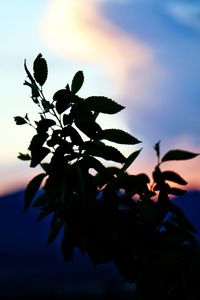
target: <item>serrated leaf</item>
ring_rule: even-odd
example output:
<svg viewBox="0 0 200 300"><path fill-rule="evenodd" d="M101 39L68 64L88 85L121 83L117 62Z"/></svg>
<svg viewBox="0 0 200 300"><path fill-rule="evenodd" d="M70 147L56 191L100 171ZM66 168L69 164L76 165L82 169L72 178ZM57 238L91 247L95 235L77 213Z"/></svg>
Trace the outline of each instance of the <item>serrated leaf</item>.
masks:
<svg viewBox="0 0 200 300"><path fill-rule="evenodd" d="M16 125L22 125L27 124L27 120L24 118L19 116L15 116L17 117L14 117L14 119L16 123Z"/></svg>
<svg viewBox="0 0 200 300"><path fill-rule="evenodd" d="M45 83L48 75L48 71L47 64L46 60L42 57L42 54L39 54L36 58L33 64L34 76L35 79L40 85L41 86Z"/></svg>
<svg viewBox="0 0 200 300"><path fill-rule="evenodd" d="M120 144L137 144L141 142L142 141L140 141L128 133L122 130L118 129L107 129L102 131L102 139L105 139L110 141L113 142Z"/></svg>
<svg viewBox="0 0 200 300"><path fill-rule="evenodd" d="M46 175L45 173L41 173L33 178L28 184L25 191L24 206L24 211L26 211L30 205L33 200L33 199L38 191L43 180Z"/></svg>
<svg viewBox="0 0 200 300"><path fill-rule="evenodd" d="M166 171L162 172L162 178L165 180L169 181L183 185L186 185L187 183L180 175L173 171Z"/></svg>
<svg viewBox="0 0 200 300"><path fill-rule="evenodd" d="M77 120L75 120L75 124L79 130L80 130L88 137L95 140L102 136L101 135L102 130L99 124L93 121L87 122L80 122Z"/></svg>
<svg viewBox="0 0 200 300"><path fill-rule="evenodd" d="M62 222L64 221L59 220L58 221L53 223L50 229L49 235L48 238L48 242L46 243L50 244L55 240L59 233L64 223Z"/></svg>
<svg viewBox="0 0 200 300"><path fill-rule="evenodd" d="M84 101L83 100L73 105L71 112L72 117L73 115L75 126L91 139L98 139L102 131L102 130L99 124L94 121L92 112L90 111Z"/></svg>
<svg viewBox="0 0 200 300"><path fill-rule="evenodd" d="M96 112L108 114L115 114L125 108L126 107L122 106L111 99L108 98L103 96L92 96L85 99L85 103L86 103L89 110Z"/></svg>
<svg viewBox="0 0 200 300"><path fill-rule="evenodd" d="M108 160L114 161L120 163L124 163L125 159L125 158L121 152L117 149L111 146L108 146L102 143L97 142L85 142L83 146L83 148L86 147L86 149L85 153L90 155L100 157L105 159Z"/></svg>
<svg viewBox="0 0 200 300"><path fill-rule="evenodd" d="M76 94L81 88L83 84L84 80L84 76L82 71L78 71L74 76L72 81L71 88L71 92L74 94Z"/></svg>
<svg viewBox="0 0 200 300"><path fill-rule="evenodd" d="M75 122L82 123L87 123L92 122L94 121L92 112L89 110L84 100L80 100L80 101L74 104L70 112L72 116L75 120Z"/></svg>
<svg viewBox="0 0 200 300"><path fill-rule="evenodd" d="M29 154L18 153L20 154L16 157L19 159L24 161L28 161L32 159L31 158Z"/></svg>
<svg viewBox="0 0 200 300"><path fill-rule="evenodd" d="M142 149L142 148L138 150L133 152L134 153L132 153L127 157L125 162L122 168L123 171L124 169L124 171L128 169L131 164L133 163L140 153Z"/></svg>
<svg viewBox="0 0 200 300"><path fill-rule="evenodd" d="M162 157L161 162L163 162L175 160L186 160L194 158L199 155L199 154L183 150L174 149L176 150L171 150L169 151Z"/></svg>

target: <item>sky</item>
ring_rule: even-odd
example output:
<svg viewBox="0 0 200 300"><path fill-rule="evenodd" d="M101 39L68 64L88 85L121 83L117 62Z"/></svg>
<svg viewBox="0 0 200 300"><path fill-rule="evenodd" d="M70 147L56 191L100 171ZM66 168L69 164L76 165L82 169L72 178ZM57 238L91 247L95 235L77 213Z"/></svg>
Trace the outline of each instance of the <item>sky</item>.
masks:
<svg viewBox="0 0 200 300"><path fill-rule="evenodd" d="M25 57L30 70L35 57L40 53L44 56L48 63L49 71L48 80L44 87L44 93L48 99L52 98L54 92L66 86L71 80L76 71L80 70L84 71L85 83L79 95L83 96L100 95L110 97L127 108L112 118L103 116L100 121L103 128L119 128L127 131L143 142L141 145L133 147L128 146L120 147L121 151L128 155L131 151L143 148L141 155L128 171L134 173L146 172L150 175L156 161L153 145L161 139L161 150L163 154L170 149L183 149L194 152L200 153L200 61L199 57L200 49L200 1L152 0L84 0L84 6L82 0L36 0L32 1L18 0L13 2L7 1L1 2L0 19L1 46L0 51L0 86L1 90L0 103L0 133L1 137L0 158L0 194L8 193L24 186L35 174L39 173L40 169L30 169L28 163L19 161L17 157L19 152L26 153L30 140L34 133L32 128L15 126L13 117L19 115L23 116L27 113L34 118L37 111L30 98L30 91L23 83L26 77L23 65ZM200 156L194 160L167 164L163 168L172 168L183 176L189 183L188 188L200 188Z"/></svg>

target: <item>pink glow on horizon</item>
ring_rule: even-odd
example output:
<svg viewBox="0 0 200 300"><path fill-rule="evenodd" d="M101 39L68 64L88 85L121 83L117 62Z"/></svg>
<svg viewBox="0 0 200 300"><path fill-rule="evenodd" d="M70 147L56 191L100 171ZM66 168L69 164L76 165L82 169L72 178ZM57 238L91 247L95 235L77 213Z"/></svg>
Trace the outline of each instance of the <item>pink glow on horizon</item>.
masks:
<svg viewBox="0 0 200 300"><path fill-rule="evenodd" d="M25 166L22 161L22 166L18 165L17 167L10 168L6 171L5 169L3 177L1 173L0 196L17 191L17 190L24 189L28 183L33 177L42 172L39 168L33 169L27 165ZM175 161L163 163L161 167L162 170L172 170L176 172L184 178L188 183L186 186L182 186L178 185L178 187L183 189L190 190L200 190L200 174L198 166L200 165L200 156L199 156L191 160L185 161ZM150 158L149 155L145 157L141 154L136 160L128 170L128 173L133 174L146 173L152 181L152 172L156 164L156 160L153 152Z"/></svg>
<svg viewBox="0 0 200 300"><path fill-rule="evenodd" d="M101 1L95 0L49 0L47 9L39 25L39 30L42 38L46 45L61 57L70 62L82 63L103 67L105 74L105 80L109 79L113 88L114 95L121 103L126 105L128 101L127 109L128 115L130 106L131 106L130 112L134 120L134 114L131 101L137 101L144 106L144 98L148 99L152 97L143 97L145 93L151 93L150 87L152 82L158 81L159 75L165 73L162 68L156 60L152 49L140 39L129 35L116 25L106 18L103 12ZM38 169L29 169L28 165L24 165L22 162L15 167L11 166L5 170L1 169L0 195L25 187L25 186L33 176L39 173ZM200 189L200 156L195 159L183 162L174 162L163 164L163 168L174 170L182 176L188 182L187 189ZM134 174L146 172L150 177L156 160L152 149L151 155L141 154L131 167L130 172ZM199 153L200 149L192 146L193 143L186 138L181 137L177 140L167 142L170 148L180 148ZM123 119L119 114L119 120L111 126L121 128L121 124L127 125L127 131L131 132L125 117ZM147 105L155 105L150 100ZM130 99L130 94L134 95L133 99ZM163 80L161 75L159 80Z"/></svg>

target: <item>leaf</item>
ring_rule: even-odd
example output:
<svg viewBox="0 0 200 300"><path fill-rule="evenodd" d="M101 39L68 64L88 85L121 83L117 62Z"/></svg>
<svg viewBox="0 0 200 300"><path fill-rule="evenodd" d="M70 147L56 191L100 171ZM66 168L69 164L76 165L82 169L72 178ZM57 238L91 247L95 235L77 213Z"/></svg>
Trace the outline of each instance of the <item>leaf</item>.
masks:
<svg viewBox="0 0 200 300"><path fill-rule="evenodd" d="M40 95L38 87L36 84L37 83L30 83L25 80L24 85L29 86L31 88L32 92L32 96L33 100L35 103L39 103L39 100L38 102L37 97L41 96Z"/></svg>
<svg viewBox="0 0 200 300"><path fill-rule="evenodd" d="M31 158L29 154L18 153L20 154L16 157L19 159L25 161L31 160Z"/></svg>
<svg viewBox="0 0 200 300"><path fill-rule="evenodd" d="M63 98L59 100L58 99L55 106L58 113L61 114L70 107L70 103L67 101L68 100Z"/></svg>
<svg viewBox="0 0 200 300"><path fill-rule="evenodd" d="M78 162L74 164L72 169L75 181L75 185L77 196L79 197L80 201L80 202L82 209L85 207L85 192L86 194L85 188L85 184L83 175L82 171Z"/></svg>
<svg viewBox="0 0 200 300"><path fill-rule="evenodd" d="M50 152L49 148L43 147L41 147L38 152L36 149L32 150L31 151L31 157L32 155L30 167L34 168L35 167L39 164L40 164L40 163Z"/></svg>
<svg viewBox="0 0 200 300"><path fill-rule="evenodd" d="M148 184L150 181L149 177L146 174L142 173L141 174L135 175L128 175L124 176L123 187L129 195L132 194L132 196L136 194L138 194L140 195L145 193L147 197L151 194L149 194Z"/></svg>
<svg viewBox="0 0 200 300"><path fill-rule="evenodd" d="M28 184L25 191L24 207L24 211L26 211L30 205L33 199L38 191L43 180L46 175L46 173L41 173L33 178Z"/></svg>
<svg viewBox="0 0 200 300"><path fill-rule="evenodd" d="M125 162L122 168L123 171L124 169L124 171L128 169L129 167L134 161L138 156L140 153L142 149L142 148L138 150L133 152L134 153L132 153L127 157Z"/></svg>
<svg viewBox="0 0 200 300"><path fill-rule="evenodd" d="M77 145L82 145L83 141L82 137L80 135L77 130L70 126L70 136L72 144Z"/></svg>
<svg viewBox="0 0 200 300"><path fill-rule="evenodd" d="M169 205L169 209L174 215L173 214L170 218L170 220L174 222L181 227L194 233L197 233L197 231L190 221L187 218L182 210L176 205L170 201Z"/></svg>
<svg viewBox="0 0 200 300"><path fill-rule="evenodd" d="M65 101L69 104L71 101L70 102L71 98L70 100L71 96L70 91L66 89L63 89L59 90L54 94L53 99L55 101Z"/></svg>
<svg viewBox="0 0 200 300"><path fill-rule="evenodd" d="M83 84L84 80L84 76L82 71L78 71L74 76L72 81L71 88L71 92L74 94L76 94L81 88Z"/></svg>
<svg viewBox="0 0 200 300"><path fill-rule="evenodd" d="M47 132L50 127L57 124L56 123L54 120L50 119L43 119L41 120L37 123L37 132L39 133L43 133Z"/></svg>
<svg viewBox="0 0 200 300"><path fill-rule="evenodd" d="M44 210L46 211L41 211L37 217L38 222L39 221L43 219L48 216L48 215L52 213L52 211Z"/></svg>
<svg viewBox="0 0 200 300"><path fill-rule="evenodd" d="M39 54L36 58L33 65L34 75L35 80L42 86L46 81L48 74L47 62L46 61L42 56L42 54Z"/></svg>
<svg viewBox="0 0 200 300"><path fill-rule="evenodd" d="M80 135L76 129L71 126L68 126L69 134L71 141L74 145L80 145L84 142L83 141Z"/></svg>
<svg viewBox="0 0 200 300"><path fill-rule="evenodd" d="M160 141L159 141L154 145L154 149L156 152L157 157L159 160L160 156Z"/></svg>
<svg viewBox="0 0 200 300"><path fill-rule="evenodd" d="M35 81L27 67L26 62L26 58L24 61L24 67L28 77L31 82L34 86L37 86ZM25 82L27 83L26 80Z"/></svg>
<svg viewBox="0 0 200 300"><path fill-rule="evenodd" d="M99 137L101 137L102 130L99 124L93 121L87 122L80 122L77 120L75 120L75 124L79 130L80 130L88 137L95 140L95 139L99 139Z"/></svg>
<svg viewBox="0 0 200 300"><path fill-rule="evenodd" d="M174 182L182 185L186 185L187 183L180 175L173 171L166 171L162 172L162 178L165 180Z"/></svg>
<svg viewBox="0 0 200 300"><path fill-rule="evenodd" d="M49 110L54 108L54 105L52 104L48 101L44 99L41 100L41 101L44 111L44 113L49 112Z"/></svg>
<svg viewBox="0 0 200 300"><path fill-rule="evenodd" d="M140 143L140 141L128 133L122 130L116 129L105 129L107 130L103 130L102 133L103 138L101 139L105 139L116 143L123 144L135 144Z"/></svg>
<svg viewBox="0 0 200 300"><path fill-rule="evenodd" d="M64 114L63 117L63 122L64 126L69 125L71 125L73 121L73 116L72 118L71 114Z"/></svg>
<svg viewBox="0 0 200 300"><path fill-rule="evenodd" d="M92 112L90 111L84 101L83 100L73 105L71 112L72 117L73 115L75 126L91 139L97 139L100 137L102 130L99 124L94 121Z"/></svg>
<svg viewBox="0 0 200 300"><path fill-rule="evenodd" d="M54 213L51 220L51 226L56 222L57 222L58 218L59 220L59 215L58 217L57 213Z"/></svg>
<svg viewBox="0 0 200 300"><path fill-rule="evenodd" d="M150 183L150 179L149 179L148 175L144 174L146 173L141 173L137 175L136 176L136 177L138 181L138 186L142 184L143 185Z"/></svg>
<svg viewBox="0 0 200 300"><path fill-rule="evenodd" d="M47 139L48 138L48 134L46 132L42 132L40 133L39 133L33 136L33 137L30 144L28 149L32 151L40 151L40 149Z"/></svg>
<svg viewBox="0 0 200 300"><path fill-rule="evenodd" d="M30 121L28 115L28 114L27 112L24 118L28 121Z"/></svg>
<svg viewBox="0 0 200 300"><path fill-rule="evenodd" d="M83 159L87 164L88 164L89 168L93 168L94 169L99 173L105 174L104 175L105 177L109 177L110 178L110 174L107 169L99 160L94 157L90 156L88 156Z"/></svg>
<svg viewBox="0 0 200 300"><path fill-rule="evenodd" d="M90 155L99 157L103 158L107 160L115 161L116 162L123 163L125 162L125 158L121 152L117 149L111 146L108 146L100 142L85 142L83 146L83 148L87 148L86 149L85 153Z"/></svg>
<svg viewBox="0 0 200 300"><path fill-rule="evenodd" d="M70 113L75 120L75 122L80 123L87 123L94 122L93 114L87 106L84 100L83 99L73 105Z"/></svg>
<svg viewBox="0 0 200 300"><path fill-rule="evenodd" d="M47 140L47 145L50 147L54 147L55 145L59 145L62 140L60 136L61 130L54 130L51 137L49 137L51 138Z"/></svg>
<svg viewBox="0 0 200 300"><path fill-rule="evenodd" d="M188 191L177 188L170 188L168 192L168 194L175 195L175 196L179 196L183 195Z"/></svg>
<svg viewBox="0 0 200 300"><path fill-rule="evenodd" d="M47 204L47 200L46 193L44 193L38 197L33 204L32 207L42 207Z"/></svg>
<svg viewBox="0 0 200 300"><path fill-rule="evenodd" d="M27 120L24 118L19 116L15 116L17 117L14 117L14 119L16 123L16 125L22 125L27 124Z"/></svg>
<svg viewBox="0 0 200 300"><path fill-rule="evenodd" d="M144 202L146 201L138 201L137 203L140 211L143 216L146 220L146 221L154 223L156 219L157 216L156 211L153 205L151 206L147 203Z"/></svg>
<svg viewBox="0 0 200 300"><path fill-rule="evenodd" d="M122 106L111 99L108 98L103 96L92 96L85 99L85 103L87 104L88 109L95 112L99 112L107 114L115 114L125 108L126 107Z"/></svg>
<svg viewBox="0 0 200 300"><path fill-rule="evenodd" d="M162 157L161 162L176 160L186 160L194 158L199 155L199 154L183 150L179 150L178 149L174 150L171 150L169 151Z"/></svg>
<svg viewBox="0 0 200 300"><path fill-rule="evenodd" d="M41 164L42 169L47 173L45 174L49 174L50 168L50 163L41 163Z"/></svg>
<svg viewBox="0 0 200 300"><path fill-rule="evenodd" d="M57 222L53 223L50 229L49 235L48 238L48 242L46 243L50 244L55 240L59 233L64 223L63 221L59 220Z"/></svg>

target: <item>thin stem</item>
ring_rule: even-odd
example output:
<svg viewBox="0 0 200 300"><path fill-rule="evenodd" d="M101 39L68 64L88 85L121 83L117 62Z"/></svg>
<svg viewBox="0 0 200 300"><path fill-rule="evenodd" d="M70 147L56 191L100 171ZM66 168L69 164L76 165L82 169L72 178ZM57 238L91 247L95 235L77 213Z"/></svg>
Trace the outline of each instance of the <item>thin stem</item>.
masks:
<svg viewBox="0 0 200 300"><path fill-rule="evenodd" d="M54 108L51 108L53 112L53 114L50 110L49 113L56 118L59 123L60 127L63 128L63 126L61 120L57 114ZM40 90L39 90L41 94L41 98L46 101L47 101L43 93L42 86Z"/></svg>
<svg viewBox="0 0 200 300"><path fill-rule="evenodd" d="M52 108L53 113L49 112L54 116L55 116L55 117L58 121L60 125L61 128L63 128L63 125L60 118L58 116L54 108Z"/></svg>

